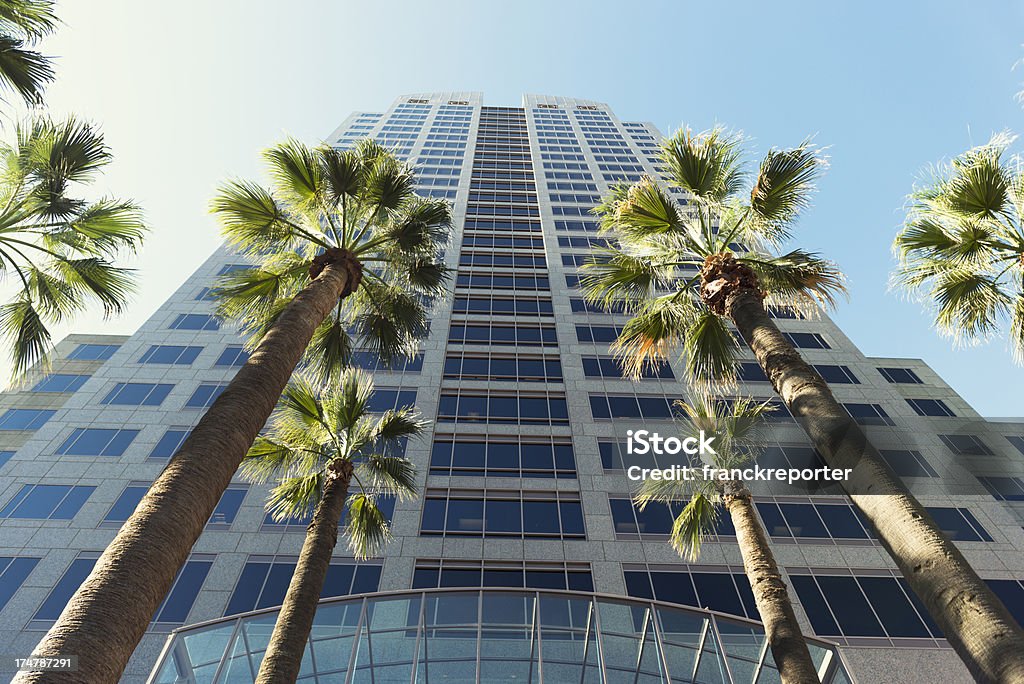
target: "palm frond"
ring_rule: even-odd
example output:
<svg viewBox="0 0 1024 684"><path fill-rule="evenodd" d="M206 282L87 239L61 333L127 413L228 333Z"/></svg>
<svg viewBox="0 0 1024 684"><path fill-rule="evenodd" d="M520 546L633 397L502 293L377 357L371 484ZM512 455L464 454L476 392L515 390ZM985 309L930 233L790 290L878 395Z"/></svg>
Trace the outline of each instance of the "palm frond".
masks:
<svg viewBox="0 0 1024 684"><path fill-rule="evenodd" d="M739 349L737 337L724 319L705 307L699 307L688 320L682 339L683 354L688 375L697 386L706 388L711 386L732 387L736 381L736 371Z"/></svg>
<svg viewBox="0 0 1024 684"><path fill-rule="evenodd" d="M624 370L630 377L641 378L646 368L655 368L664 362L671 350L684 339L697 315L697 310L691 298L667 295L642 303L610 348L622 365Z"/></svg>
<svg viewBox="0 0 1024 684"><path fill-rule="evenodd" d="M379 454L371 454L362 459L356 469L356 477L368 490L396 496L400 500L410 500L417 495L416 469L412 462L406 458L397 456L387 456Z"/></svg>
<svg viewBox="0 0 1024 684"><path fill-rule="evenodd" d="M697 201L705 203L720 203L736 193L743 184L744 176L740 162L741 156L742 135L728 132L721 128L714 129L695 134L690 129L682 129L662 143L661 160L665 163L674 183L692 194Z"/></svg>
<svg viewBox="0 0 1024 684"><path fill-rule="evenodd" d="M827 308L835 308L837 296L846 295L845 278L836 265L814 253L797 249L778 256L743 255L739 260L748 265L754 270L765 293L782 303L792 303L798 306L810 303Z"/></svg>
<svg viewBox="0 0 1024 684"><path fill-rule="evenodd" d="M50 60L37 51L27 48L25 41L13 36L0 34L0 85L7 89L15 91L30 105L42 104L44 87L55 79L55 75Z"/></svg>
<svg viewBox="0 0 1024 684"><path fill-rule="evenodd" d="M51 34L56 28L59 21L53 10L55 3L51 0L4 0L0 5L0 33L23 35L27 40L34 41Z"/></svg>
<svg viewBox="0 0 1024 684"><path fill-rule="evenodd" d="M365 559L377 555L381 549L392 537L390 526L385 515L379 508L374 497L363 492L349 497L347 515L344 532L349 542L349 547L356 559Z"/></svg>
<svg viewBox="0 0 1024 684"><path fill-rule="evenodd" d="M696 492L686 504L681 512L674 520L670 534L670 542L674 550L689 561L694 561L699 558L703 543L707 538L715 533L719 516L720 506L712 499L706 496L704 492Z"/></svg>
<svg viewBox="0 0 1024 684"><path fill-rule="evenodd" d="M16 377L21 376L36 364L47 366L47 355L51 347L51 336L38 309L24 295L0 307L0 336L10 348L13 372Z"/></svg>
<svg viewBox="0 0 1024 684"><path fill-rule="evenodd" d="M322 496L324 476L323 472L318 471L297 476L285 477L271 490L266 507L273 520L277 522L283 522L291 518L305 518L311 515Z"/></svg>
<svg viewBox="0 0 1024 684"><path fill-rule="evenodd" d="M790 237L788 226L809 205L815 182L826 166L826 160L821 150L808 141L804 141L800 146L790 149L771 149L762 161L751 192L750 205L753 215L762 227L761 231L774 245Z"/></svg>

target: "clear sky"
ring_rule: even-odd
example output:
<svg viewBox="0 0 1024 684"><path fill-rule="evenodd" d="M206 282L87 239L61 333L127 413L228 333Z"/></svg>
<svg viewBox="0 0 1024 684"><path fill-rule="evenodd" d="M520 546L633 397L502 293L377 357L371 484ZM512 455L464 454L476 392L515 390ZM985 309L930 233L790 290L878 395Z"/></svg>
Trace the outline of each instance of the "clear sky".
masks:
<svg viewBox="0 0 1024 684"><path fill-rule="evenodd" d="M905 197L921 169L1007 128L1024 133L1024 111L1014 97L1024 81L1024 69L1012 70L1024 53L1024 3L1015 1L819 2L548 1L353 1L178 0L174 2L93 0L57 3L65 26L42 46L45 53L58 56L58 79L47 99L56 113L75 112L101 124L117 158L100 185L103 190L140 201L154 230L136 264L141 271L141 291L128 315L106 324L97 316L80 318L73 331L133 332L218 244L217 230L205 207L217 183L226 177L258 175L260 150L289 133L312 143L328 135L351 110L382 110L399 94L437 90L480 90L492 105L518 105L523 92L574 96L607 102L622 119L652 120L666 133L684 124L700 129L719 123L744 130L759 148L793 145L809 134L830 147L831 167L813 207L800 224L796 240L837 260L849 276L851 296L834 317L865 354L924 358L979 411L990 416L1024 415L1024 369L1013 366L1003 338L980 347L957 351L933 332L921 307L887 291L892 239L902 220Z"/></svg>

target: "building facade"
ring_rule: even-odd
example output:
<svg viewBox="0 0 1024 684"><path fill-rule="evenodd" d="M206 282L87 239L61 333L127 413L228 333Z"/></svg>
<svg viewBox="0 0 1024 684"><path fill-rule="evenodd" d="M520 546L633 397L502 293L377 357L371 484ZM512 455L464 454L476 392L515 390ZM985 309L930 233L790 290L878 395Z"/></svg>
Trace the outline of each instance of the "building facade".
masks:
<svg viewBox="0 0 1024 684"><path fill-rule="evenodd" d="M328 141L342 148L371 135L416 165L420 192L452 201L456 220L446 260L454 272L454 292L431 313L431 331L418 356L398 368L380 369L363 353L355 361L375 372L377 409L413 403L434 422L431 437L406 449L419 471L422 499L392 505L394 539L380 560L356 563L339 543L324 597L418 590L424 598L439 589L550 591L636 598L638 605L678 604L754 621L758 618L731 530L724 522L696 564L683 562L666 543L673 512L667 507L632 508L623 467L635 463L623 450L624 429L671 419L671 404L687 390L678 358L638 382L622 378L607 349L626 318L588 306L578 288L579 267L592 248L604 244L590 210L611 185L657 174L659 131L650 123L620 120L604 103L526 94L520 107L486 107L479 92L402 96L384 113L353 113ZM72 337L58 346L59 362L47 375L0 399L0 653L28 655L181 442L247 357L236 332L215 318L210 291L218 276L247 263L220 248L132 337ZM854 416L865 424L885 457L1019 618L1024 612L1024 531L1018 502L1024 500L1024 425L986 422L921 360L868 358L826 317L809 320L779 309L776 320ZM851 505L836 489L776 486L758 493L757 506L785 572L805 634L839 646L828 675L863 682L969 682L967 673ZM267 489L238 481L228 489L129 666L124 681L145 682L160 660L154 681L245 681L247 669L227 670L226 642L206 638L206 660L171 666L165 646L172 630L280 605L303 538L305 522L274 523L263 510ZM813 467L819 459L798 427L780 413L765 460L783 467ZM743 391L761 399L774 394L749 354L743 366ZM520 681L509 672L487 674L478 655L474 671L445 681ZM365 681L336 668L328 677L311 661L303 671L316 681ZM695 681L751 681L755 670L696 676ZM425 681L415 663L380 681ZM366 613L362 598L337 602L345 610ZM746 660L760 666L766 655L756 651ZM564 680L550 668L547 681ZM599 653L613 652L607 637Z"/></svg>

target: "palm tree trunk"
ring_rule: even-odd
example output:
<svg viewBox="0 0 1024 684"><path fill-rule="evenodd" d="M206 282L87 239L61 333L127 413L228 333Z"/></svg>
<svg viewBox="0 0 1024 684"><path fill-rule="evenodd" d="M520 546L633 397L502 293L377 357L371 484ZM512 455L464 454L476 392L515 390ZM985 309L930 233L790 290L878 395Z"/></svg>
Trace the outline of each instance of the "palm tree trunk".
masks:
<svg viewBox="0 0 1024 684"><path fill-rule="evenodd" d="M820 681L795 615L786 584L783 580L763 528L755 513L750 493L744 485L738 483L727 483L725 503L734 527L746 574L750 584L772 654L783 684L816 684Z"/></svg>
<svg viewBox="0 0 1024 684"><path fill-rule="evenodd" d="M885 463L862 430L837 401L826 383L785 339L766 312L761 294L749 288L737 288L726 298L726 315L733 320L780 397L803 427L829 467L852 470L842 486L875 529L875 533L977 682L1024 682L1024 632L997 597L969 565L960 551L942 532L930 516Z"/></svg>
<svg viewBox="0 0 1024 684"><path fill-rule="evenodd" d="M271 684L294 683L297 679L330 562L337 542L339 523L347 496L353 469L352 462L345 461L339 466L340 472L329 471L322 498L316 508L307 532L302 549L256 680L256 684Z"/></svg>
<svg viewBox="0 0 1024 684"><path fill-rule="evenodd" d="M16 683L43 682L58 684L115 684L190 552L245 454L274 408L295 367L318 326L341 298L357 289L361 275L361 264L347 253L337 253L283 311L249 359L197 425L115 537L55 623L32 652L38 656L78 655L78 672L21 672L13 679Z"/></svg>

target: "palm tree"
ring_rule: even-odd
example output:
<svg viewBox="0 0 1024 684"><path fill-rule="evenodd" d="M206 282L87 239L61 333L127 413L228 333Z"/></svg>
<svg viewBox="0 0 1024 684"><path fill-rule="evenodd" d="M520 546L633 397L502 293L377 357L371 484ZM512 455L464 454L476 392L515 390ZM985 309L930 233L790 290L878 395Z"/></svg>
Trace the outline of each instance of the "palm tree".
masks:
<svg viewBox="0 0 1024 684"><path fill-rule="evenodd" d="M18 681L116 682L227 485L274 408L293 371L325 320L352 329L359 345L376 350L385 362L412 352L426 329L426 296L442 293L448 274L437 259L450 231L450 206L444 201L417 197L413 172L381 146L366 140L347 152L288 141L265 152L273 183L272 191L246 180L227 183L211 203L228 242L252 260L255 266L228 284L226 308L240 316L245 327L265 329L248 360L196 426L101 557L63 613L36 649L36 654L87 653L77 673L20 673ZM347 330L332 329L332 338L323 347L342 358L348 340Z"/></svg>
<svg viewBox="0 0 1024 684"><path fill-rule="evenodd" d="M900 263L894 278L895 284L930 303L934 311L935 326L940 333L959 342L981 342L1008 325L1012 356L1018 364L1024 363L1024 177L1023 160L1017 155L1007 156L1007 150L1014 138L1004 133L995 136L985 145L973 148L938 168L932 177L912 194L906 225L896 238L894 246Z"/></svg>
<svg viewBox="0 0 1024 684"><path fill-rule="evenodd" d="M338 535L339 521L347 506L347 520L343 531L356 558L374 556L391 536L388 521L376 504L379 494L408 498L416 494L415 469L407 458L388 454L401 447L402 441L423 434L427 425L410 406L376 417L368 414L368 404L374 388L371 376L352 368L343 372L339 384L332 384L318 394L312 382L300 377L292 381L283 393L281 403L266 433L257 438L240 469L244 478L257 483L279 482L271 491L267 508L277 520L312 516L304 543L256 681L261 684L296 681ZM349 496L349 489L354 480L360 493Z"/></svg>
<svg viewBox="0 0 1024 684"><path fill-rule="evenodd" d="M837 267L814 254L797 249L778 255L777 250L790 236L790 225L808 204L814 180L825 165L820 151L807 142L793 149L769 151L761 162L747 194L739 137L718 129L696 135L685 129L663 143L662 159L673 184L690 195L684 208L650 177L614 192L597 211L603 216L603 229L617 238L620 245L597 256L583 281L587 298L598 305L621 306L633 315L613 347L634 374L680 347L685 354L687 371L698 384L729 384L734 378L740 340L750 348L774 388L829 466L851 471L842 486L874 528L877 536L977 681L1024 681L1024 631L881 457L824 382L776 326L765 304L796 307L809 316L844 290ZM734 323L740 336L735 338L726 321Z"/></svg>
<svg viewBox="0 0 1024 684"><path fill-rule="evenodd" d="M685 505L675 520L670 535L670 542L675 550L692 562L698 559L703 541L715 531L721 507L731 516L744 566L776 665L784 684L804 684L820 681L795 615L786 584L783 580L764 529L755 512L750 491L741 479L703 479L703 468L691 468L694 480L645 480L633 499L641 510L652 501L668 504L685 501ZM677 402L687 419L686 435L702 431L715 436L714 453L708 466L724 471L741 468L756 459L762 449L759 429L766 415L775 409L769 402L755 403L752 399L741 398L726 402L703 396L687 402Z"/></svg>
<svg viewBox="0 0 1024 684"><path fill-rule="evenodd" d="M30 105L41 104L44 86L55 78L49 59L38 52L29 48L41 39L54 31L58 20L53 14L53 0L0 0L0 87L15 91Z"/></svg>
<svg viewBox="0 0 1024 684"><path fill-rule="evenodd" d="M49 328L98 303L108 316L121 313L133 289L134 277L130 270L114 265L113 261L123 249L134 253L145 232L139 208L133 202L107 198L89 202L75 194L112 160L102 135L92 125L71 118L58 122L40 116L18 126L12 143L0 146L0 275L19 286L11 301L0 306L0 334L10 353L15 378L40 361L45 365L52 344Z"/></svg>

